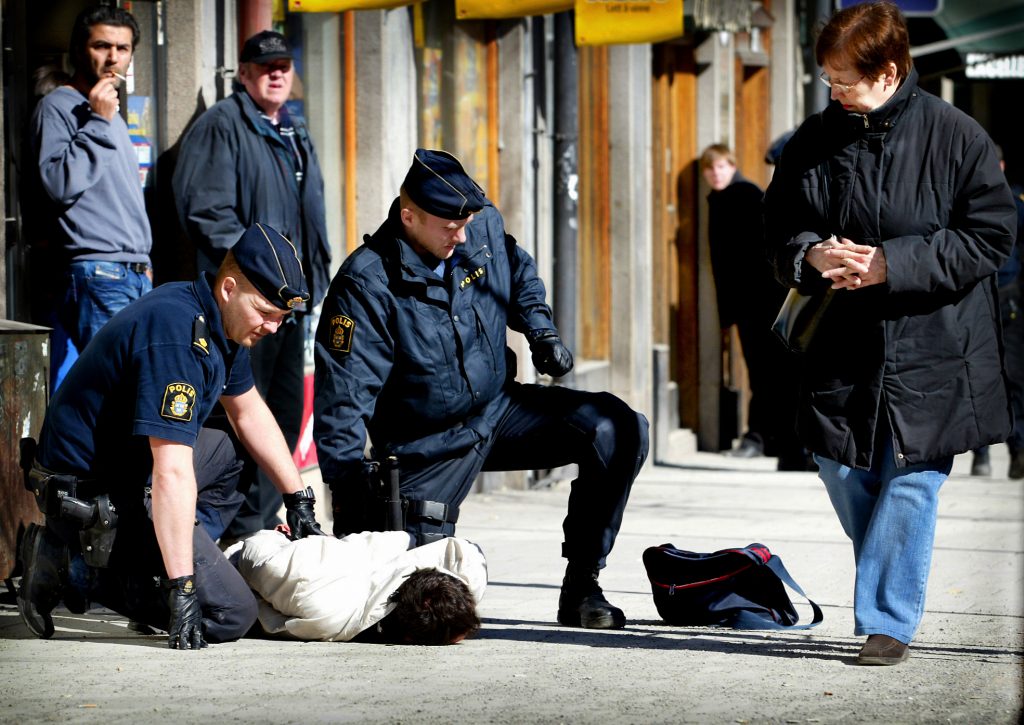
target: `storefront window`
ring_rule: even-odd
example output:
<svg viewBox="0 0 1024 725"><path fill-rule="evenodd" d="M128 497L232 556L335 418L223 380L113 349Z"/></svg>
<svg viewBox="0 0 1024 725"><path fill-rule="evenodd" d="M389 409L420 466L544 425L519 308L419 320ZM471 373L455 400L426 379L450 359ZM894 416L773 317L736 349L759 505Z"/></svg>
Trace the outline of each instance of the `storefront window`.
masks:
<svg viewBox="0 0 1024 725"><path fill-rule="evenodd" d="M486 39L486 21L455 21L453 7L447 3L427 3L423 6L424 24L424 46L420 52L420 116L419 145L448 150L459 158L468 172L486 191L490 191L487 84Z"/></svg>

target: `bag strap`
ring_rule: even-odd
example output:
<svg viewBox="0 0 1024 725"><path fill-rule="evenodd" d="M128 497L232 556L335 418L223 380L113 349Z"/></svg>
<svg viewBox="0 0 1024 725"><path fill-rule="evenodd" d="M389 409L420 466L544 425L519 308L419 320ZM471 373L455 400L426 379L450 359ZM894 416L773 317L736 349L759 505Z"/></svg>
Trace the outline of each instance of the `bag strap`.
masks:
<svg viewBox="0 0 1024 725"><path fill-rule="evenodd" d="M802 589L787 571L779 557L771 554L769 559L764 563L782 582L805 599L811 606L813 613L813 618L810 623L789 625L785 625L771 620L767 620L749 611L741 611L737 613L731 623L732 628L738 629L804 630L817 626L823 619L823 612L816 603L808 598ZM759 547L766 553L768 548L758 545L752 545L741 551ZM747 554L753 558L757 556L760 560L760 552Z"/></svg>

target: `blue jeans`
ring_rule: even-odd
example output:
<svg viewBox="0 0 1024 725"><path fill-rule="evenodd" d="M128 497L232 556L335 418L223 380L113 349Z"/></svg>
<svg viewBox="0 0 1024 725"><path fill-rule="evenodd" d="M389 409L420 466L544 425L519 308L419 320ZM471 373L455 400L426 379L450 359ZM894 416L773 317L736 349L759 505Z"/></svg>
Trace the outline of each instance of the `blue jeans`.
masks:
<svg viewBox="0 0 1024 725"><path fill-rule="evenodd" d="M62 301L54 320L53 345L53 357L51 371L53 390L57 388L67 370L66 359L76 357L99 330L116 312L152 289L152 281L144 272L134 271L127 264L120 262L86 260L69 263L64 280L64 293L59 297Z"/></svg>
<svg viewBox="0 0 1024 725"><path fill-rule="evenodd" d="M815 454L820 474L845 533L852 539L856 568L854 603L855 635L885 634L907 644L911 642L923 615L937 515L938 492L951 470L953 458L947 457L904 468L896 468L891 436L885 436L885 443L877 450L871 470L854 469Z"/></svg>

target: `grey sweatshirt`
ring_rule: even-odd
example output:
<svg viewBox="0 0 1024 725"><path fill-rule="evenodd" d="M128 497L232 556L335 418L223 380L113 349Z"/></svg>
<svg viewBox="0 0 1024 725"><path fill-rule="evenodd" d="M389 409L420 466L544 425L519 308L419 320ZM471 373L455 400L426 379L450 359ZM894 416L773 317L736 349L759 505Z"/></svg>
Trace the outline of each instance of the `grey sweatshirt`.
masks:
<svg viewBox="0 0 1024 725"><path fill-rule="evenodd" d="M87 100L79 91L69 86L60 86L39 101L31 121L32 143L43 187L56 205L57 222L61 232L59 241L69 258L127 262L148 262L152 243L150 224L146 214L135 152L124 120L117 114L111 122L91 110Z"/></svg>

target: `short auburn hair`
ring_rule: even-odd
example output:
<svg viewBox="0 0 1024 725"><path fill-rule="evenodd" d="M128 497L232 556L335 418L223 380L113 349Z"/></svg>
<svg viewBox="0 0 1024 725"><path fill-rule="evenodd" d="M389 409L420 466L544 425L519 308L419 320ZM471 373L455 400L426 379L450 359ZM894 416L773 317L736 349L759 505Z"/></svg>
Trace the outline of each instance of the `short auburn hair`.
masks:
<svg viewBox="0 0 1024 725"><path fill-rule="evenodd" d="M889 62L894 63L901 83L908 76L912 67L908 29L903 15L897 6L891 2L881 1L854 5L836 12L820 31L815 47L817 64L822 67L826 61L839 68L851 68L869 78L876 79L887 71Z"/></svg>

